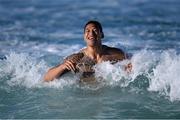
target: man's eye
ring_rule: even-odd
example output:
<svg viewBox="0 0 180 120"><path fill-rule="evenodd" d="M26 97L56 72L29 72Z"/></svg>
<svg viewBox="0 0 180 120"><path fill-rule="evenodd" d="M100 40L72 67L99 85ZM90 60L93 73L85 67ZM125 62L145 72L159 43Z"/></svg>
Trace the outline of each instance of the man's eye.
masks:
<svg viewBox="0 0 180 120"><path fill-rule="evenodd" d="M95 32L97 32L97 29L92 30Z"/></svg>

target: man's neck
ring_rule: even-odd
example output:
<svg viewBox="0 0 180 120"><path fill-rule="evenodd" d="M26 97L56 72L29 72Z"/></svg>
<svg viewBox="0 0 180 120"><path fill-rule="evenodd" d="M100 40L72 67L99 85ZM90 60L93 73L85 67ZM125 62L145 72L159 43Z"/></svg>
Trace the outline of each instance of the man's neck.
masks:
<svg viewBox="0 0 180 120"><path fill-rule="evenodd" d="M103 50L102 45L98 45L100 46L90 47L92 46L87 46L86 53L87 55L93 59L97 60L102 54Z"/></svg>

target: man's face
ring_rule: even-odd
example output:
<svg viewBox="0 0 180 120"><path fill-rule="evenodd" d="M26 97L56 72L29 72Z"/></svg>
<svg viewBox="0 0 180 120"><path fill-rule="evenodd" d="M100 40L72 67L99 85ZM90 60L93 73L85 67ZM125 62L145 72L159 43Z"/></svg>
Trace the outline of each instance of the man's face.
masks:
<svg viewBox="0 0 180 120"><path fill-rule="evenodd" d="M100 44L101 44L101 33L99 29L95 24L91 23L87 25L84 32L84 39L86 42L88 46L96 46Z"/></svg>

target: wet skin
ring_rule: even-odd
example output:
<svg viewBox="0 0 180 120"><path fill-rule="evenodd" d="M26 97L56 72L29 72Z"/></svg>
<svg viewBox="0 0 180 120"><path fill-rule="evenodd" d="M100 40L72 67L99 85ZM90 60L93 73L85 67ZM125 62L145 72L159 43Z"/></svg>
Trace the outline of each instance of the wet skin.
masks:
<svg viewBox="0 0 180 120"><path fill-rule="evenodd" d="M100 63L104 61L112 61L116 62L121 61L128 58L127 57L126 55L121 49L110 47L103 45L101 39L103 38L103 34L98 27L98 26L92 23L90 23L85 27L84 34L84 38L87 47L81 50L80 52L84 54L84 56L89 57L95 64ZM51 81L59 77L65 73L69 71L77 71L77 67L76 66L78 61L79 61L84 57L82 56L78 56L81 54L73 54L72 56L67 59L65 59L63 63L58 65L58 66L52 68L45 74L44 79L46 81ZM125 67L125 70L130 71L131 71L133 65L129 64Z"/></svg>

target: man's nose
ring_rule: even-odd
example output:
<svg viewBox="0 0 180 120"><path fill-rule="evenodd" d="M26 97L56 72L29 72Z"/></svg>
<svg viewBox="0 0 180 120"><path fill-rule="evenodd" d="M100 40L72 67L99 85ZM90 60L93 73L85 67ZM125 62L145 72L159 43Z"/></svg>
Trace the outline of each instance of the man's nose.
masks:
<svg viewBox="0 0 180 120"><path fill-rule="evenodd" d="M89 35L91 36L95 36L96 35L94 31L91 31Z"/></svg>

